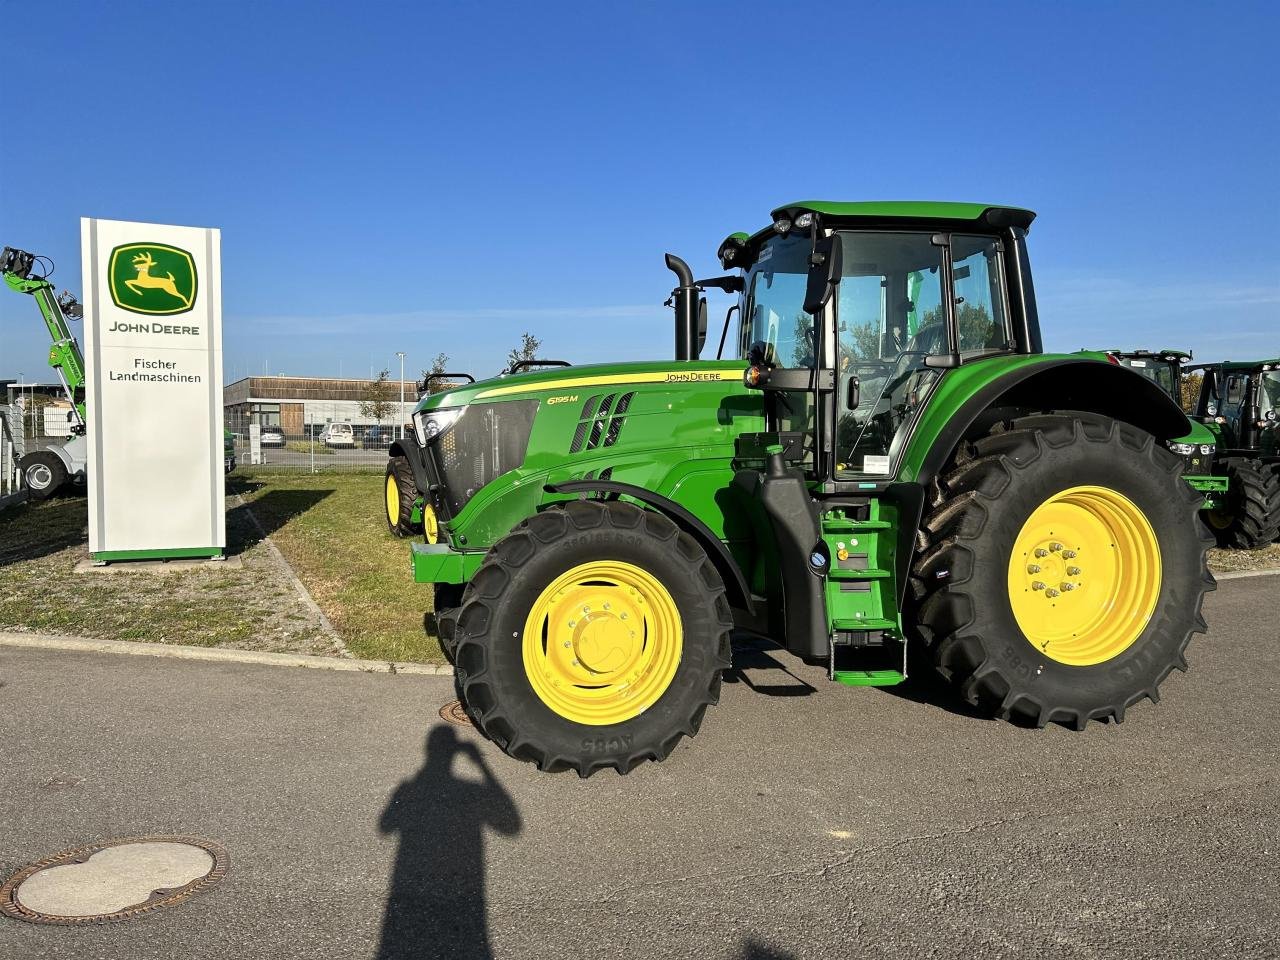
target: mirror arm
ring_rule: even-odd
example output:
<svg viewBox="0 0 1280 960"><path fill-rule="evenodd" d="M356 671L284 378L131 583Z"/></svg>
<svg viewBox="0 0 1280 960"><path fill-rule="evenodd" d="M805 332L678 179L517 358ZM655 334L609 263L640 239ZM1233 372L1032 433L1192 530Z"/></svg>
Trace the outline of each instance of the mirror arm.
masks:
<svg viewBox="0 0 1280 960"><path fill-rule="evenodd" d="M727 333L730 323L730 318L734 312L739 310L739 304L732 304L726 313L724 324L716 357L717 360L721 360L727 337Z"/></svg>

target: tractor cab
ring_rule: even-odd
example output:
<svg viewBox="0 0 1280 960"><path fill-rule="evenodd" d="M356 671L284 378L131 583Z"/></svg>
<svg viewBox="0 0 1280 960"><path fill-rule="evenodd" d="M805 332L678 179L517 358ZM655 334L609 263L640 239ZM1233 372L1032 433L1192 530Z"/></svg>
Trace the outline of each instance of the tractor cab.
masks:
<svg viewBox="0 0 1280 960"><path fill-rule="evenodd" d="M1280 463L1280 360L1243 362L1227 362L1195 368L1203 377L1194 415L1221 436L1221 444L1233 455L1258 457Z"/></svg>
<svg viewBox="0 0 1280 960"><path fill-rule="evenodd" d="M1109 350L1105 352L1112 362L1138 374L1153 382L1176 402L1182 405L1182 394L1181 390L1183 367L1193 359L1191 351L1163 350L1159 351L1137 350L1131 351Z"/></svg>
<svg viewBox="0 0 1280 960"><path fill-rule="evenodd" d="M739 355L750 364L749 384L786 400L771 404L779 432L789 437L788 459L805 465L806 473L835 485L894 476L918 414L928 403L944 372L978 360L1038 353L1041 348L1024 239L1034 214L1023 209L965 204L868 203L798 203L775 209L772 226L753 236L734 234L720 246L721 263L744 271L740 303Z"/></svg>

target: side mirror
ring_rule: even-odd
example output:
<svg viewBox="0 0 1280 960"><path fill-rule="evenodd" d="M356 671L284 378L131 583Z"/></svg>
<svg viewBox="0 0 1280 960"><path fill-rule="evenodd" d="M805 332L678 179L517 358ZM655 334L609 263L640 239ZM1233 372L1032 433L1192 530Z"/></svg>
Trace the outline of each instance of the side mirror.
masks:
<svg viewBox="0 0 1280 960"><path fill-rule="evenodd" d="M846 406L849 411L855 410L860 405L860 380L857 376L849 375L847 385Z"/></svg>
<svg viewBox="0 0 1280 960"><path fill-rule="evenodd" d="M810 256L806 291L803 306L804 311L815 316L823 310L833 294L842 274L842 246L840 234L832 234L818 239Z"/></svg>
<svg viewBox="0 0 1280 960"><path fill-rule="evenodd" d="M697 339L695 356L700 357L704 345L706 340L708 328L708 322L707 301L705 297L700 297L698 308L697 331Z"/></svg>

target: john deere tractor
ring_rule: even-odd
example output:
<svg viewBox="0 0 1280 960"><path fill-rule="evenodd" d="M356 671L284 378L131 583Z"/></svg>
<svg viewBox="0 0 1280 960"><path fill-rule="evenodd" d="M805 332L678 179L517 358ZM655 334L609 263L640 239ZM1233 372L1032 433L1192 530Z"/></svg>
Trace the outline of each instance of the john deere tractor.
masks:
<svg viewBox="0 0 1280 960"><path fill-rule="evenodd" d="M1220 470L1229 480L1228 492L1215 509L1208 513L1209 524L1223 545L1254 550L1275 541L1280 533L1280 360L1218 363L1195 368L1203 377L1194 416L1214 434L1222 460Z"/></svg>
<svg viewBox="0 0 1280 960"><path fill-rule="evenodd" d="M1184 479L1191 487L1204 495L1203 509L1215 517L1226 507L1229 481L1225 472L1218 476L1217 447L1218 437L1201 423L1192 420L1190 434L1169 442L1170 448L1184 460ZM1133 371L1152 381L1181 406L1182 402L1183 369L1193 358L1191 351L1169 350L1152 351L1146 350L1109 350L1104 353L1108 360ZM1229 469L1231 464L1224 464L1221 470Z"/></svg>
<svg viewBox="0 0 1280 960"><path fill-rule="evenodd" d="M675 359L518 373L426 396L413 415L415 436L392 449L392 469L407 467L421 496L426 541L411 544L415 578L433 585L441 642L454 661L458 694L475 726L511 755L550 771L630 770L697 732L730 664L734 625L754 625L796 656L824 665L831 680L852 686L887 686L907 679L908 647L916 644L965 699L1000 717L1042 726L1055 721L1081 730L1092 719L1119 721L1184 661L1190 636L1206 629L1199 608L1213 581L1204 562L1211 539L1196 517L1203 498L1182 481L1183 462L1166 444L1189 433L1188 418L1159 386L1102 358L1044 355L1026 243L1031 211L978 203L800 202L777 208L764 230L730 235L718 250L726 275L700 280L674 255ZM730 342L728 316L716 358L704 360L704 290L710 286L737 294L740 334Z"/></svg>

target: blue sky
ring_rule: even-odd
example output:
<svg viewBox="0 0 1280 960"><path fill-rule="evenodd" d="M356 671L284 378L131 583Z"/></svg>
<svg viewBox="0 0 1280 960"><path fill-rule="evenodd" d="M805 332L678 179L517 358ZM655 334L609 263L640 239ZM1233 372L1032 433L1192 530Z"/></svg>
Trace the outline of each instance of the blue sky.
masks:
<svg viewBox="0 0 1280 960"><path fill-rule="evenodd" d="M795 199L959 199L1022 204L1040 212L1030 238L1047 348L1192 346L1201 360L1280 353L1280 88L1274 65L1280 17L1275 4L951 3L735 4L222 2L131 6L0 0L2 15L27 26L0 34L11 107L0 135L0 242L53 256L59 283L80 292L79 216L218 226L223 232L226 374L359 375L396 364L397 349L413 372L444 351L459 368L492 374L525 329L544 339L543 355L579 361L670 357L671 321L660 305L672 284L661 254L675 250L702 276L718 272L713 252L727 232L764 226L771 207ZM0 376L47 376L45 334L29 300L0 289Z"/></svg>

